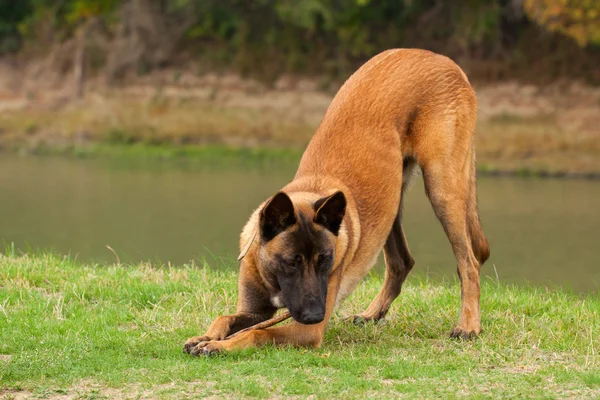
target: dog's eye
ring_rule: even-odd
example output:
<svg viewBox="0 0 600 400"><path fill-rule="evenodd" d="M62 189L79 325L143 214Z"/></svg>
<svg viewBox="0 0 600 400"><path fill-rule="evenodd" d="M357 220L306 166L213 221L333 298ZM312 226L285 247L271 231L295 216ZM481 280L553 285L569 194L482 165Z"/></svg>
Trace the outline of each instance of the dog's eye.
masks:
<svg viewBox="0 0 600 400"><path fill-rule="evenodd" d="M317 264L321 267L329 266L332 260L330 259L332 258L330 253L321 253L323 254L319 254L317 258Z"/></svg>
<svg viewBox="0 0 600 400"><path fill-rule="evenodd" d="M284 272L292 274L293 273L297 272L301 267L303 259L302 256L298 254L291 258L283 259L280 261Z"/></svg>

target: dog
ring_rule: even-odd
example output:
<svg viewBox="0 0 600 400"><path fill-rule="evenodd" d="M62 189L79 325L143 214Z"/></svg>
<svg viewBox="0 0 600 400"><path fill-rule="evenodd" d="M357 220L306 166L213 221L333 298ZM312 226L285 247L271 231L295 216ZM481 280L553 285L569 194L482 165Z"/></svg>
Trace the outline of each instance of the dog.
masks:
<svg viewBox="0 0 600 400"><path fill-rule="evenodd" d="M184 351L194 355L236 350L268 344L319 347L323 341L325 326L337 304L355 289L375 263L382 247L386 266L383 287L363 314L350 317L353 321L376 321L384 318L415 262L409 249L402 225L402 200L417 165L421 169L428 198L450 242L458 264L462 302L457 326L451 332L451 337L466 339L480 334L480 268L489 257L490 249L482 229L477 208L474 134L477 115L476 96L464 72L450 58L427 51L415 49L392 49L374 56L352 75L339 90L303 155L294 179L279 192L258 207L242 230L240 241L239 297L236 314L218 317L203 336L191 337L184 345ZM294 320L287 325L247 331L229 340L224 340L228 335L272 317L277 310L286 307Z"/></svg>

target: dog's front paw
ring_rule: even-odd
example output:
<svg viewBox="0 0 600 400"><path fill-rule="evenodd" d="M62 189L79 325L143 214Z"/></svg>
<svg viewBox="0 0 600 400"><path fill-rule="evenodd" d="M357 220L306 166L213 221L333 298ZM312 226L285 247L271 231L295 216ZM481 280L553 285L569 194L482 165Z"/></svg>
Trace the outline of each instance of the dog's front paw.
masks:
<svg viewBox="0 0 600 400"><path fill-rule="evenodd" d="M352 323L356 325L364 325L370 323L379 323L384 321L384 316L371 316L359 314L355 314L344 319L346 320L344 321Z"/></svg>
<svg viewBox="0 0 600 400"><path fill-rule="evenodd" d="M222 342L214 340L210 340L208 341L203 341L195 345L188 353L195 356L205 355L206 356L214 355L223 352L225 349Z"/></svg>
<svg viewBox="0 0 600 400"><path fill-rule="evenodd" d="M474 329L463 328L459 326L455 327L450 334L450 337L453 338L465 340L473 339L477 337L481 331L481 328L472 328Z"/></svg>
<svg viewBox="0 0 600 400"><path fill-rule="evenodd" d="M195 336L190 338L184 343L183 352L186 353L191 354L192 349L202 342L206 342L211 341L211 338L207 336Z"/></svg>

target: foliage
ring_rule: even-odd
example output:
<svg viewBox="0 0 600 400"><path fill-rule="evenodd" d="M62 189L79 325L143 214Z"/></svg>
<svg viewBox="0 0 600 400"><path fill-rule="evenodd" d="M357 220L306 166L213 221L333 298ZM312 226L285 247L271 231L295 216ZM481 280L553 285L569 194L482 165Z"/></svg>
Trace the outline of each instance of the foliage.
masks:
<svg viewBox="0 0 600 400"><path fill-rule="evenodd" d="M17 41L20 45L6 49L14 52L21 48L24 40L41 41L45 43L53 38L59 41L71 35L80 23L92 17L106 18L112 15L119 5L121 0L66 0L62 1L50 0L21 0L17 1L7 0L0 0L0 43L8 41L13 42ZM2 29L2 26L10 27L10 29ZM4 53L0 46L0 54Z"/></svg>
<svg viewBox="0 0 600 400"><path fill-rule="evenodd" d="M0 55L18 50L21 44L21 38L18 29L19 23L30 14L31 10L30 6L27 2L23 1L0 0Z"/></svg>
<svg viewBox="0 0 600 400"><path fill-rule="evenodd" d="M465 3L444 3L428 0L418 2L413 1L382 0L377 2L361 0L307 0L297 1L287 0L273 1L265 0L250 2L235 1L217 2L199 2L198 7L202 8L197 25L189 31L190 37L221 44L233 58L228 60L237 62L242 70L250 70L274 68L291 72L311 72L315 69L337 75L353 68L356 61L365 59L386 48L398 47L418 37L433 46L443 37L465 49L472 45L480 46L497 37L502 9L497 1L471 0ZM431 22L425 30L420 24ZM268 75L272 71L262 70L263 74ZM264 64L263 59L269 59L270 63Z"/></svg>
<svg viewBox="0 0 600 400"><path fill-rule="evenodd" d="M600 44L600 2L596 0L526 0L524 4L525 10L530 18L551 31L556 31L567 35L573 38L582 46L592 43Z"/></svg>
<svg viewBox="0 0 600 400"><path fill-rule="evenodd" d="M52 40L60 42L73 36L80 24L92 18L103 21L102 41L112 40L112 48L106 48L102 59L109 60L108 75L121 75L125 69L141 72L164 65L178 51L194 57L202 63L227 67L271 81L282 73L324 74L336 77L345 76L364 60L384 49L398 47L420 47L443 53L455 58L464 58L486 61L520 61L524 66L529 63L527 37L541 38L531 32L538 24L549 31L564 33L582 45L600 43L600 4L595 0L539 0L472 0L456 1L424 0L202 0L86 0L0 0L0 54L20 50L24 42L45 43L38 48L46 49ZM556 48L554 35L543 40L552 42L547 48ZM124 66L114 62L125 58ZM572 66L580 71L588 67ZM539 56L529 55L537 61Z"/></svg>
<svg viewBox="0 0 600 400"><path fill-rule="evenodd" d="M67 13L65 15L65 21L72 24L96 16L105 15L114 11L118 4L118 0L73 0L67 3L68 9Z"/></svg>

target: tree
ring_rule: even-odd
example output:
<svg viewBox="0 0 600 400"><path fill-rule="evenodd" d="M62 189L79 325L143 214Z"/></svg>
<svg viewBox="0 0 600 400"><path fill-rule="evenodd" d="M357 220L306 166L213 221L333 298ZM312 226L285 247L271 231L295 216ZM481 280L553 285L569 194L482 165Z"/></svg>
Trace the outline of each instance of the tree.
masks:
<svg viewBox="0 0 600 400"><path fill-rule="evenodd" d="M600 44L600 1L596 0L525 0L524 7L525 11L529 18L550 31L556 31L571 37L577 41L577 43L583 47L590 43L595 44Z"/></svg>

